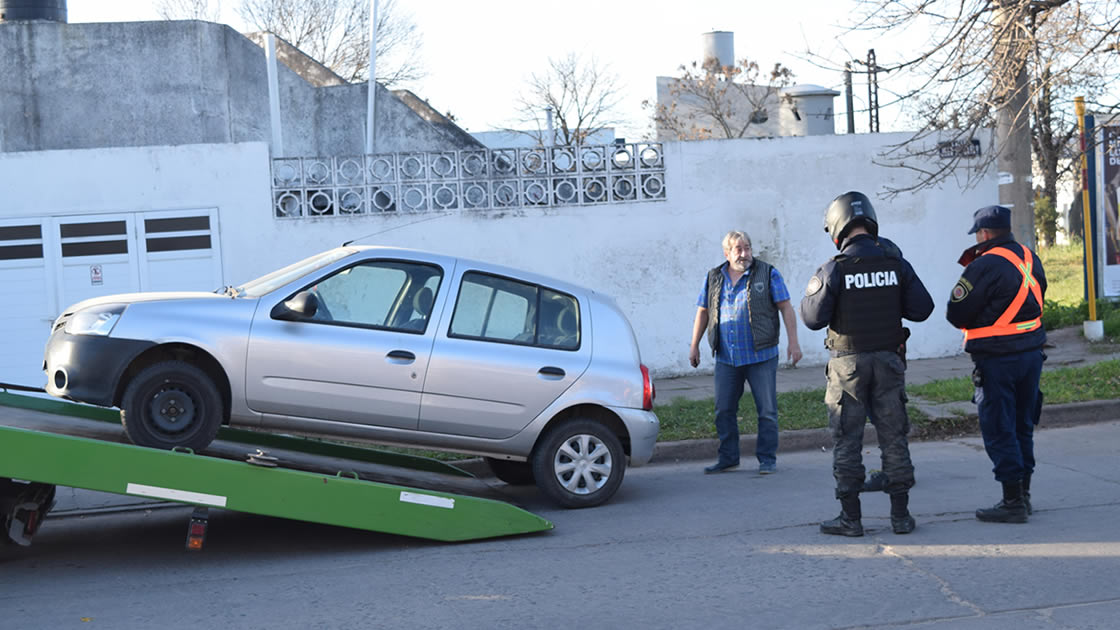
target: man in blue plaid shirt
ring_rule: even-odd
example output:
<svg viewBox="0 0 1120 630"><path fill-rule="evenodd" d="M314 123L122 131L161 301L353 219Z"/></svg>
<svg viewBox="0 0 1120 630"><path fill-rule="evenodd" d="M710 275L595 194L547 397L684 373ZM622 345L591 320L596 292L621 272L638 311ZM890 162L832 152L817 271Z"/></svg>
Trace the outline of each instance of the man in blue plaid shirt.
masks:
<svg viewBox="0 0 1120 630"><path fill-rule="evenodd" d="M690 349L690 365L697 367L700 361L699 343L705 331L715 359L715 422L720 443L717 462L703 470L707 474L727 471L739 466L740 454L737 415L745 384L749 384L758 414L758 431L756 450L760 474L775 473L778 438L776 378L779 352L779 312L787 330L788 341L787 356L794 366L802 357L797 335L796 317L784 279L775 267L753 256L751 238L743 231L730 231L721 242L726 262L710 270L699 296Z"/></svg>

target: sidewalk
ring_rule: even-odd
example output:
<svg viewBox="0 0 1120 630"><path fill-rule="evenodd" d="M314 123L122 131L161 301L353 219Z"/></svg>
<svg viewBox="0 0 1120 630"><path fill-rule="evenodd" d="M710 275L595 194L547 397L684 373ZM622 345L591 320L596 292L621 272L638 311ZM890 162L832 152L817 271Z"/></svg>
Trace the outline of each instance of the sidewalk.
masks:
<svg viewBox="0 0 1120 630"><path fill-rule="evenodd" d="M1090 365L1102 361L1120 358L1120 344L1092 344L1085 339L1078 326L1048 332L1044 370ZM1045 428L1120 418L1120 398L1111 400L1044 406L1042 426ZM906 382L913 385L970 375L973 367L969 354L963 353L952 357L910 360L907 367ZM709 373L655 380L657 404L664 405L678 398L701 400L714 398L713 376ZM709 459L716 455L717 439L659 442L655 450L653 463L694 459ZM791 368L787 365L778 369L777 392L823 389L825 385L824 365ZM831 449L832 439L827 429L781 431L780 450L786 452L811 449ZM976 414L975 405L971 403L934 404L912 399L911 403L934 419ZM755 449L755 435L742 435L741 450L744 455L753 454ZM868 424L863 444L874 446L876 442L873 426Z"/></svg>

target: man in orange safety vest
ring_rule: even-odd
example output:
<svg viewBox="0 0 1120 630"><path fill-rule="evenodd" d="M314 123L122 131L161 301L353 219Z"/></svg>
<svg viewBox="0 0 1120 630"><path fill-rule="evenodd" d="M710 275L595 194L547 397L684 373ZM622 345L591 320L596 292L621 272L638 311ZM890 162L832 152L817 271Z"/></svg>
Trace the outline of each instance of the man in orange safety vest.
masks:
<svg viewBox="0 0 1120 630"><path fill-rule="evenodd" d="M952 291L946 314L949 322L965 332L965 349L974 360L973 380L981 430L986 451L993 464L994 476L1003 486L1003 499L993 507L977 509L976 515L979 521L1025 523L1031 511L1030 486L1035 463L1033 437L1034 426L1038 423L1042 397L1039 386L1046 336L1041 320L1047 283L1041 261L1030 248L1015 241L1010 229L1010 209L1002 206L988 206L975 211L971 233L976 235L976 244L967 248L958 261L966 268Z"/></svg>

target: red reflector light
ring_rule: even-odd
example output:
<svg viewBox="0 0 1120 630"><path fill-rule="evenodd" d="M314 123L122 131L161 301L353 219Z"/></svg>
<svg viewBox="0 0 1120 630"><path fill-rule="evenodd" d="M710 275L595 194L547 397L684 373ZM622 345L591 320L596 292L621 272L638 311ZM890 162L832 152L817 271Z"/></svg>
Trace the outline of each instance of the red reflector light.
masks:
<svg viewBox="0 0 1120 630"><path fill-rule="evenodd" d="M652 410L655 396L655 392L653 383L650 377L648 368L644 364L640 365L643 381L643 410Z"/></svg>
<svg viewBox="0 0 1120 630"><path fill-rule="evenodd" d="M200 536L200 537L205 535L205 524L199 523L192 523L190 526L190 530L189 535L193 537L194 536Z"/></svg>

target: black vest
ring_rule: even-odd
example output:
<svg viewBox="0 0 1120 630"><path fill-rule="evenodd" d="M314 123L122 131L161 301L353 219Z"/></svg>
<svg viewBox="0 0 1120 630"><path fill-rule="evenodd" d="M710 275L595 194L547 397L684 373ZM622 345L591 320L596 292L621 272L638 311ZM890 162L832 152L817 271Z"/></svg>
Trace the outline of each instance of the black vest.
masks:
<svg viewBox="0 0 1120 630"><path fill-rule="evenodd" d="M778 310L771 297L770 285L771 273L771 265L755 257L749 270L747 292L747 301L749 324L751 328L754 349L758 351L778 345L779 339L779 319ZM708 340L714 355L718 353L720 338L719 332L720 304L722 294L723 278L722 269L726 266L726 262L710 270L707 279L707 296L709 317L707 332Z"/></svg>
<svg viewBox="0 0 1120 630"><path fill-rule="evenodd" d="M841 255L834 258L839 274L838 298L828 330L826 345L835 354L889 350L895 350L906 340L902 322L902 295L901 278L902 262L896 258L852 258Z"/></svg>

